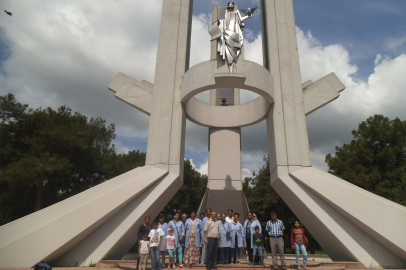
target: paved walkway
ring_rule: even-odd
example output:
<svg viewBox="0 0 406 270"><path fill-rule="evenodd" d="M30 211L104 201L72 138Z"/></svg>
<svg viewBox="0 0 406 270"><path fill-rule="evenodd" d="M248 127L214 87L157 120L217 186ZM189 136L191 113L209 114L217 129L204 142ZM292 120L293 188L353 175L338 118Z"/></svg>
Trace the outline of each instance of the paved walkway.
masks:
<svg viewBox="0 0 406 270"><path fill-rule="evenodd" d="M326 255L312 255L314 254L308 256L308 264L307 262L308 269L316 270L333 270L356 269L366 269L363 265L359 263L349 262L339 262L341 263L334 262ZM265 265L256 265L254 266L248 265L248 259L240 259L241 264L233 264L225 265L221 264L215 266L220 270L229 270L233 269L242 270L260 270L271 269L272 259L269 257L264 260ZM101 261L96 265L101 268L108 267L112 267L118 263L120 268L125 269L136 269L136 254L128 254L120 261ZM294 253L285 255L287 267L289 269L296 269L296 261ZM206 269L205 265L198 264L190 266L185 264L185 269L190 269L201 270ZM278 265L280 269L282 269L281 264L279 259L278 261ZM148 262L147 268L150 269L150 263ZM166 258L166 263L170 262ZM303 261L301 256L301 265Z"/></svg>
<svg viewBox="0 0 406 270"><path fill-rule="evenodd" d="M334 270L357 269L365 269L365 266L359 263L349 262L333 262L327 255L319 254L308 254L308 269L315 270ZM112 270L112 268L127 270L131 270L136 269L137 262L136 259L136 254L129 253L121 260L105 260L97 263L96 267L53 267L53 270L89 270L93 269L102 270ZM271 270L272 260L271 257L264 259L265 265L252 266L248 265L248 261L245 259L241 259L241 264L219 265L215 266L220 270L230 270L234 269L239 270ZM295 254L285 254L288 269L296 269ZM206 265L194 265L192 266L185 266L185 269L204 270ZM34 270L31 268L10 268L6 270ZM147 269L151 269L150 261L148 261ZM279 269L282 269L280 262L280 260L278 260ZM169 262L168 257L165 262ZM302 259L300 261L302 264Z"/></svg>

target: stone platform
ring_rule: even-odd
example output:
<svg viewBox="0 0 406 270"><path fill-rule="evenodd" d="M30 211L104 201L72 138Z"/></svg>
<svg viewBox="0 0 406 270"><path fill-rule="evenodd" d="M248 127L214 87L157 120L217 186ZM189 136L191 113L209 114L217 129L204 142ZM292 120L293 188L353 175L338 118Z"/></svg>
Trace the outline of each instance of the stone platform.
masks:
<svg viewBox="0 0 406 270"><path fill-rule="evenodd" d="M308 255L308 269L327 270L361 269L367 269L362 263L356 262L332 262L327 255ZM264 259L265 265L253 265L255 266L248 265L248 261L245 259L240 259L241 264L226 264L228 265L221 264L215 266L219 269L229 270L233 269L244 270L258 270L262 269L271 270L272 260L271 258ZM96 267L105 268L114 268L114 267L122 269L136 269L137 264L137 260L103 260L97 263ZM294 255L287 254L286 257L287 269L297 269ZM185 269L206 269L205 265L197 264L198 265L186 266L185 264ZM147 269L151 268L150 262L148 260ZM280 261L278 260L279 269L283 270L280 265ZM167 257L166 262L169 261ZM181 269L177 267L176 269ZM302 258L301 261L302 264Z"/></svg>

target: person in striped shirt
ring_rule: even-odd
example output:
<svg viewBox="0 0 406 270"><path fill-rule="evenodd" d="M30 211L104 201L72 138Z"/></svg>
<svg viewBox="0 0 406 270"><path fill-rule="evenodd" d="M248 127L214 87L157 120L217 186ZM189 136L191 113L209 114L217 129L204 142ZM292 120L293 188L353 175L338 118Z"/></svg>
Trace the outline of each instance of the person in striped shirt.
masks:
<svg viewBox="0 0 406 270"><path fill-rule="evenodd" d="M276 212L271 212L271 220L268 221L266 225L266 231L268 232L270 245L272 254L272 258L274 269L278 269L277 260L277 255L279 252L281 262L283 269L284 270L286 270L286 263L284 253L284 248L283 233L285 228L282 221L278 219L277 218Z"/></svg>
<svg viewBox="0 0 406 270"><path fill-rule="evenodd" d="M303 255L303 270L306 270L307 266L307 254L306 250L307 246L306 239L304 231L300 226L299 222L295 220L295 228L292 230L291 235L291 243L292 247L295 251L296 257L296 261L298 269L302 269L300 267L300 256L299 258L300 251L298 250L301 250Z"/></svg>

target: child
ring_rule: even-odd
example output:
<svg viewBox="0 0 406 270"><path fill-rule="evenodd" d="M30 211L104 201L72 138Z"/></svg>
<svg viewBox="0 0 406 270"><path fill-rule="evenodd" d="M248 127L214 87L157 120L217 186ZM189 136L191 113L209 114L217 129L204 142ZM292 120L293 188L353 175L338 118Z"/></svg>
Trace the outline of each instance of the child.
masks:
<svg viewBox="0 0 406 270"><path fill-rule="evenodd" d="M150 231L149 235L150 239L150 244L151 264L151 269L154 270L161 270L161 266L160 259L159 250L162 240L164 233L161 228L158 227L158 223L157 219L153 224L154 228Z"/></svg>
<svg viewBox="0 0 406 270"><path fill-rule="evenodd" d="M251 264L254 264L255 258L256 255L260 257L261 264L264 265L263 258L264 243L264 239L263 235L259 232L259 228L257 225L255 228L255 233L253 236L253 263Z"/></svg>
<svg viewBox="0 0 406 270"><path fill-rule="evenodd" d="M174 258L174 251L176 248L176 243L175 238L173 235L174 228L168 228L168 233L170 234L166 236L165 251L168 251L169 259L169 268L171 268L175 269ZM171 266L172 264L172 268Z"/></svg>
<svg viewBox="0 0 406 270"><path fill-rule="evenodd" d="M140 240L139 248L138 253L140 257L140 270L146 270L147 261L150 249L150 247L148 239L148 233L147 235L146 233L142 235L142 240Z"/></svg>

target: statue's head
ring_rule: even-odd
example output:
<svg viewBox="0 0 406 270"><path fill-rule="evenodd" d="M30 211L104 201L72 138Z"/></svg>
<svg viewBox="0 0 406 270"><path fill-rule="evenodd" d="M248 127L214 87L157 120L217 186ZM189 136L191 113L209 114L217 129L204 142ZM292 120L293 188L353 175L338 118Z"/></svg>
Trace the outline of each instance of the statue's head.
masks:
<svg viewBox="0 0 406 270"><path fill-rule="evenodd" d="M233 11L234 9L234 2L233 1L229 1L227 5L227 10Z"/></svg>

